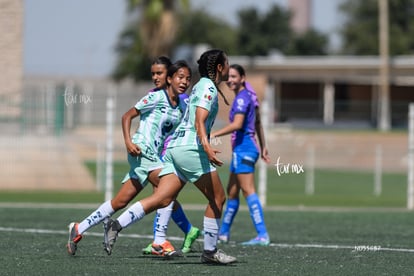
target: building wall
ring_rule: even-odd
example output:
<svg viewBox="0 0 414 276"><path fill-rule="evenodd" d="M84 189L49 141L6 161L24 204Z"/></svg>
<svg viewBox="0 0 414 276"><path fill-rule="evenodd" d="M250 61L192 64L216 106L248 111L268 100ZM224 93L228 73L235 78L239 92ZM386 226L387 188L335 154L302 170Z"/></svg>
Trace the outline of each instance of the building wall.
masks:
<svg viewBox="0 0 414 276"><path fill-rule="evenodd" d="M0 0L0 73L0 116L16 116L19 112L19 104L21 96L23 72L23 0Z"/></svg>
<svg viewBox="0 0 414 276"><path fill-rule="evenodd" d="M290 21L291 26L297 33L301 33L305 32L310 28L311 18L311 0L289 0L288 4L290 11L291 9L292 14L291 23Z"/></svg>

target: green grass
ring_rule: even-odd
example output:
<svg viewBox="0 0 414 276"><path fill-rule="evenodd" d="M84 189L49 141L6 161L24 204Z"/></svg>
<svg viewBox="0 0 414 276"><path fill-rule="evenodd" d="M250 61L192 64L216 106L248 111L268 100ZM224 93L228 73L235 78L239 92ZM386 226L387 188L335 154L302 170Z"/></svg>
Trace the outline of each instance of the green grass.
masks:
<svg viewBox="0 0 414 276"><path fill-rule="evenodd" d="M65 245L67 238L66 225L73 220L81 220L93 210L91 209L42 208L34 206L28 208L14 208L4 207L0 209L2 246L1 275L237 275L411 275L413 270L412 266L413 250L403 250L399 251L395 249L414 249L414 214L410 212L391 212L379 211L363 212L265 211L265 220L273 243L268 247L243 247L237 243L254 237L254 231L248 212L241 210L235 219L231 235L232 242L227 245L219 245L222 249L238 258L238 263L230 266L208 266L200 264L199 258L202 247L202 240L196 243L194 253L190 253L187 257L168 260L158 257L141 255L141 249L150 242L153 215L149 215L141 221L122 231L111 256L107 256L102 247L102 225L91 229L79 244L79 248L75 257L67 255ZM167 233L176 247L181 245L183 235L172 222ZM195 226L201 227L203 212L196 210L186 210L187 215ZM356 251L355 246L364 246L380 248L382 250Z"/></svg>
<svg viewBox="0 0 414 276"><path fill-rule="evenodd" d="M0 271L2 275L191 275L374 275L411 275L414 250L414 214L403 210L406 204L406 174L384 173L382 180L382 195L373 196L373 173L355 171L315 170L315 195L305 195L305 174L286 174L279 176L273 167L269 167L268 178L267 207L265 211L265 219L272 241L271 246L247 248L237 244L253 237L255 232L248 212L242 207L234 222L231 235L232 243L219 246L239 259L239 263L229 266L208 266L200 264L199 257L202 246L202 240L196 243L194 252L183 258L168 260L157 257L141 255L141 251L151 240L153 215L146 216L143 220L129 228L123 230L112 255L108 257L102 248L102 227L98 226L90 230L81 242L76 256L68 256L65 249L67 225L72 221L80 221L92 212L104 199L104 192L41 192L1 191L0 230L2 238L1 247L3 252ZM183 204L187 215L193 224L202 228L203 211L199 210L189 210L190 204L205 204L206 200L190 182L180 194L179 199ZM325 212L287 210L273 206L370 207L374 209L349 209ZM121 180L128 168L126 161L114 164L114 193L119 190ZM171 222L168 233L174 245L179 248L183 235L178 228ZM29 207L11 208L20 202L51 203L45 207L35 204ZM224 186L228 178L228 166L218 168ZM96 174L95 162L86 162L87 166L92 175ZM381 250L354 250L357 246L381 248ZM153 191L148 186L137 198L142 198ZM70 209L55 203L75 203ZM87 209L76 203L91 203ZM397 207L398 211L375 207Z"/></svg>
<svg viewBox="0 0 414 276"><path fill-rule="evenodd" d="M286 205L291 206L322 206L345 207L388 207L401 208L406 206L406 188L407 178L405 174L391 173L384 173L382 180L382 194L378 196L373 195L374 185L374 177L372 172L351 171L315 170L315 195L305 195L305 173L295 174L294 173L278 175L275 168L269 166L268 170L267 195L267 206L274 206ZM104 200L104 192L42 192L0 191L0 202L34 202L99 203ZM179 199L184 203L193 204L204 203L205 199L197 189L189 182L180 194ZM127 162L114 162L114 194L119 190L121 180L129 169ZM223 185L226 186L228 177L228 165L218 168ZM85 163L92 175L96 176L96 165L93 161ZM148 187L137 198L147 197L153 190ZM241 204L245 204L243 199Z"/></svg>
<svg viewBox="0 0 414 276"><path fill-rule="evenodd" d="M373 207L402 207L406 206L406 191L407 183L406 176L402 174L392 173L387 173L383 175L382 184L382 192L380 196L374 196L374 179L372 173L352 171L316 170L315 175L315 190L314 195L305 195L305 175L292 175L292 174L273 177L273 180L268 181L268 203L271 205L293 205L316 206Z"/></svg>

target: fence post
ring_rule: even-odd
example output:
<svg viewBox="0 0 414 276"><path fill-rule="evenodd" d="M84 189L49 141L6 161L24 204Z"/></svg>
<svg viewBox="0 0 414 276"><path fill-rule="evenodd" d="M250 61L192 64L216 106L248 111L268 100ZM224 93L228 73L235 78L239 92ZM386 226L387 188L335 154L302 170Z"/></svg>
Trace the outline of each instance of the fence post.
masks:
<svg viewBox="0 0 414 276"><path fill-rule="evenodd" d="M414 209L414 103L409 103L408 124L408 171L407 182L408 180L407 187L407 208L410 210Z"/></svg>
<svg viewBox="0 0 414 276"><path fill-rule="evenodd" d="M102 191L104 188L104 172L105 160L104 151L102 146L98 141L97 145L96 164L96 187L98 191Z"/></svg>
<svg viewBox="0 0 414 276"><path fill-rule="evenodd" d="M65 114L65 108L66 104L65 99L67 91L67 89L71 89L71 87L68 87L63 83L56 89L55 94L55 102L54 117L54 134L59 137L62 133L64 128Z"/></svg>
<svg viewBox="0 0 414 276"><path fill-rule="evenodd" d="M375 167L374 186L374 195L376 196L380 196L382 192L382 147L381 145L377 145L376 147L375 154Z"/></svg>
<svg viewBox="0 0 414 276"><path fill-rule="evenodd" d="M111 86L108 92L108 96L106 102L106 167L105 190L105 201L112 199L113 195L113 132L114 132L113 128L115 112L115 101L114 96L115 92Z"/></svg>
<svg viewBox="0 0 414 276"><path fill-rule="evenodd" d="M259 175L258 192L260 201L263 207L266 206L267 202L266 191L267 193L267 163L260 159L259 164ZM261 118L264 135L266 137L266 133L269 126L268 122L269 110L268 104L267 101L263 101L261 107L261 115L260 113Z"/></svg>
<svg viewBox="0 0 414 276"><path fill-rule="evenodd" d="M315 158L315 149L314 145L312 145L308 147L307 154L307 167L306 174L305 193L307 195L313 195L315 190L314 183L314 178Z"/></svg>
<svg viewBox="0 0 414 276"><path fill-rule="evenodd" d="M269 127L273 122L273 107L274 102L273 99L274 90L274 86L272 82L268 82L265 89L264 98L261 105L260 116L262 124L264 139L268 139L267 134ZM267 205L267 196L266 198L267 190L267 163L260 159L259 164L259 175L258 192L259 198L263 207Z"/></svg>

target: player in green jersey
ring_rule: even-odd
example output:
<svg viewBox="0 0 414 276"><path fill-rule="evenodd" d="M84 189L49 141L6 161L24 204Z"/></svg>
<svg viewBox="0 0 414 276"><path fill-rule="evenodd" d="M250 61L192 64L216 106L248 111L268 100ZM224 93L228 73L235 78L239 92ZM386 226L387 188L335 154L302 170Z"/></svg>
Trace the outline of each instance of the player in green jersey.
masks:
<svg viewBox="0 0 414 276"><path fill-rule="evenodd" d="M150 196L139 201L123 212L117 220L111 220L105 232L107 252L111 252L120 231L156 209L166 206L175 199L187 181L193 182L209 201L204 216L204 250L201 256L202 263L227 264L235 262L236 258L228 255L217 248L217 238L220 220L225 199L225 193L215 166L224 164L216 155L219 151L211 146L209 142L209 135L218 110L218 94L221 93L217 86L223 81L227 81L229 68L227 55L221 50L213 49L203 53L198 61L198 67L201 79L194 87L190 96L190 101L185 113L183 120L177 128L168 146L164 161L164 167L160 175L160 181L157 191Z"/></svg>
<svg viewBox="0 0 414 276"><path fill-rule="evenodd" d="M150 182L156 191L159 180L158 174L160 173L163 164L160 158L164 145L165 139L172 134L178 124L181 120L184 112L180 107L179 100L179 95L185 92L190 84L191 74L191 70L185 61L179 61L168 67L167 76L167 88L156 91L151 91L134 106L125 113L122 118L122 126L125 143L128 154L128 161L131 168L124 180L121 188L117 195L111 200L104 203L89 216L80 223L72 222L69 226L69 239L67 245L68 254L75 255L78 242L83 238L82 234L92 227L109 217L118 210L123 208ZM138 116L140 117L140 123L138 129L131 139L130 133L131 121Z"/></svg>

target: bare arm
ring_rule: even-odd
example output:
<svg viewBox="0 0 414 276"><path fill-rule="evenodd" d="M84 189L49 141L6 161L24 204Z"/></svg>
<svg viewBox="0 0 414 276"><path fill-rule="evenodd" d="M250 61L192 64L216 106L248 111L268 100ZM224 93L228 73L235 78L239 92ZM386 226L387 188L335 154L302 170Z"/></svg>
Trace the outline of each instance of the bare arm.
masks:
<svg viewBox="0 0 414 276"><path fill-rule="evenodd" d="M205 126L205 122L207 119L209 112L209 111L203 108L199 107L196 108L195 121L195 126L198 138L211 163L215 164L216 165L220 166L224 163L219 159L217 158L216 153L220 153L220 151L211 147Z"/></svg>
<svg viewBox="0 0 414 276"><path fill-rule="evenodd" d="M131 138L130 131L132 118L133 119L141 114L140 113L135 107L133 107L127 111L122 117L122 128L124 140L126 146L127 152L134 156L140 155L141 151L141 150L136 144L132 143Z"/></svg>
<svg viewBox="0 0 414 276"><path fill-rule="evenodd" d="M270 158L266 145L263 128L261 121L260 110L258 106L256 109L256 116L255 127L261 151L261 157L266 163L270 163Z"/></svg>
<svg viewBox="0 0 414 276"><path fill-rule="evenodd" d="M211 134L211 137L217 137L229 134L242 128L245 116L245 115L240 113L235 115L233 122L232 122L228 125L216 131Z"/></svg>

